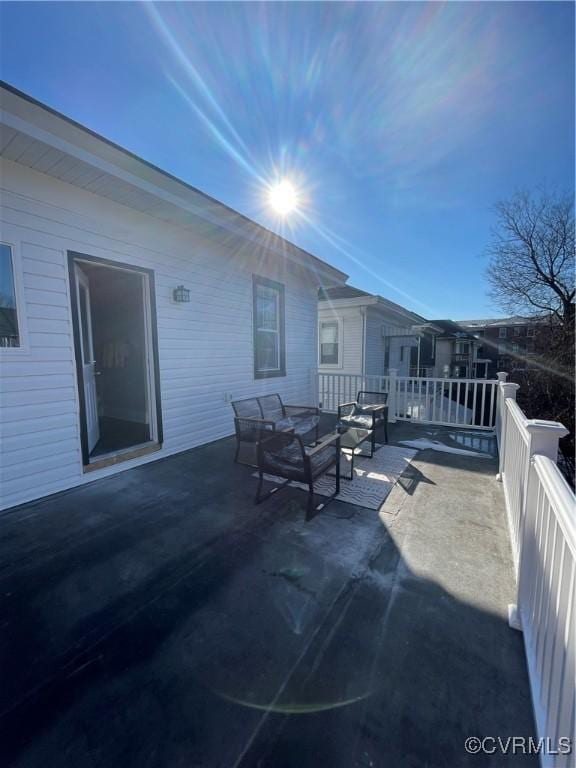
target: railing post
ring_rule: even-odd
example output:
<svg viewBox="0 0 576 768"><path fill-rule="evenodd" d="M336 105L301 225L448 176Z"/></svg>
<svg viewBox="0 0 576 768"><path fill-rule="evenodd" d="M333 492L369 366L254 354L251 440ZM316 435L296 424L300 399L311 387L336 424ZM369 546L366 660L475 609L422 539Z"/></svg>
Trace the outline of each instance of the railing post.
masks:
<svg viewBox="0 0 576 768"><path fill-rule="evenodd" d="M529 441L527 455L527 464L521 497L522 501L518 537L517 574L517 604L509 607L509 623L512 628L522 630L521 618L523 607L522 603L525 593L524 583L526 579L525 569L533 566L526 560L530 558L530 550L526 551L526 527L533 521L534 503L532 483L534 478L534 455L544 455L555 463L557 462L559 439L568 434L568 430L559 422L531 419L526 421L525 427L529 435Z"/></svg>
<svg viewBox="0 0 576 768"><path fill-rule="evenodd" d="M498 407L501 413L500 426L499 463L499 470L496 479L501 482L504 468L506 445L506 431L508 415L508 410L506 406L506 400L509 398L516 400L516 395L519 388L519 384L505 382L501 380L501 382L498 386ZM502 375L507 376L507 374L497 374L500 376Z"/></svg>
<svg viewBox="0 0 576 768"><path fill-rule="evenodd" d="M496 375L499 382L505 383L507 382L508 374L507 372L498 372Z"/></svg>
<svg viewBox="0 0 576 768"><path fill-rule="evenodd" d="M558 444L560 439L568 434L568 430L561 423L536 419L529 419L526 423L526 428L530 435L529 454L531 459L536 454L544 455L557 464L558 455Z"/></svg>
<svg viewBox="0 0 576 768"><path fill-rule="evenodd" d="M389 385L388 408L388 419L389 423L396 423L397 393L397 377L398 371L392 367L389 371Z"/></svg>
<svg viewBox="0 0 576 768"><path fill-rule="evenodd" d="M311 368L311 386L312 400L316 407L320 407L319 388L319 381L320 373L317 369Z"/></svg>

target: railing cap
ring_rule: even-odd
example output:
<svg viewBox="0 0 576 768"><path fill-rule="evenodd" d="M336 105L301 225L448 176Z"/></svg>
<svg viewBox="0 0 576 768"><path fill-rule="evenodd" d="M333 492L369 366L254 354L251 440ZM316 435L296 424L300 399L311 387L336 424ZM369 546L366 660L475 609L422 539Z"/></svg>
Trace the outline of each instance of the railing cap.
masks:
<svg viewBox="0 0 576 768"><path fill-rule="evenodd" d="M525 424L526 430L532 434L539 433L545 434L543 433L555 434L559 438L566 436L570 431L564 427L564 425L559 422L537 419L526 419Z"/></svg>
<svg viewBox="0 0 576 768"><path fill-rule="evenodd" d="M506 382L508 377L508 373L506 372L497 372L496 376L497 376L498 381L502 382Z"/></svg>

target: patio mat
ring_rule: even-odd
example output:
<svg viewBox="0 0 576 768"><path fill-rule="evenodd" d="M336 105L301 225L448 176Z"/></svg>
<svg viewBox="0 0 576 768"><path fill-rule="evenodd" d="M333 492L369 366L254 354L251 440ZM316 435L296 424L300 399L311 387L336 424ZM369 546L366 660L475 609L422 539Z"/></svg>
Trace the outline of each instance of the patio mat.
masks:
<svg viewBox="0 0 576 768"><path fill-rule="evenodd" d="M356 454L354 462L354 480L341 479L338 500L373 510L379 510L394 485L419 451L401 446L380 445L371 459ZM325 475L318 479L314 485L315 493L324 496L331 496L334 491L335 477ZM283 483L283 479L265 474L265 479L271 482ZM291 486L308 491L307 485L292 481ZM349 476L349 467L342 463L342 472ZM341 461L347 461L345 454ZM257 471L254 476L258 476Z"/></svg>

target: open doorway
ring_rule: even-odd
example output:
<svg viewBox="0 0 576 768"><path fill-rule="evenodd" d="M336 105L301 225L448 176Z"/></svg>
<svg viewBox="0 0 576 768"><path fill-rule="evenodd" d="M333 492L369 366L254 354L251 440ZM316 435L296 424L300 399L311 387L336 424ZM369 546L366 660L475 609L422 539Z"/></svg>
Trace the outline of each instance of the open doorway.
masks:
<svg viewBox="0 0 576 768"><path fill-rule="evenodd" d="M82 443L84 464L91 468L134 457L159 444L161 440L156 344L152 318L153 312L150 271L119 265L78 254L70 254L70 270L80 406Z"/></svg>

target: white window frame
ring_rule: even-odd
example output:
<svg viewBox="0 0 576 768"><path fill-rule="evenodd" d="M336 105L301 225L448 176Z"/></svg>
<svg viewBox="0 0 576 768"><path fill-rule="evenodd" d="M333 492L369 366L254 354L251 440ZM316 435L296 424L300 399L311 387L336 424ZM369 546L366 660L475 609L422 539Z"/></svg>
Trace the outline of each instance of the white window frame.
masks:
<svg viewBox="0 0 576 768"><path fill-rule="evenodd" d="M336 318L325 318L319 319L318 326L318 363L319 367L337 369L343 367L343 322L341 318L334 317ZM337 324L338 332L337 340L338 352L338 363L321 363L321 326L324 324Z"/></svg>
<svg viewBox="0 0 576 768"><path fill-rule="evenodd" d="M499 338L507 338L507 327L499 327Z"/></svg>
<svg viewBox="0 0 576 768"><path fill-rule="evenodd" d="M259 275L253 275L253 326L254 348L253 352L254 368L254 378L259 379L286 376L285 347L285 285ZM275 291L275 296L277 325L276 329L257 328L257 313L258 289L259 285ZM269 333L277 335L278 361L278 367L272 368L257 368L257 338L259 333Z"/></svg>
<svg viewBox="0 0 576 768"><path fill-rule="evenodd" d="M16 302L16 313L20 345L17 347L0 347L0 358L4 359L24 355L30 354L25 296L24 293L22 264L20 243L16 241L5 239L1 239L0 244L9 247L11 251L15 298Z"/></svg>

